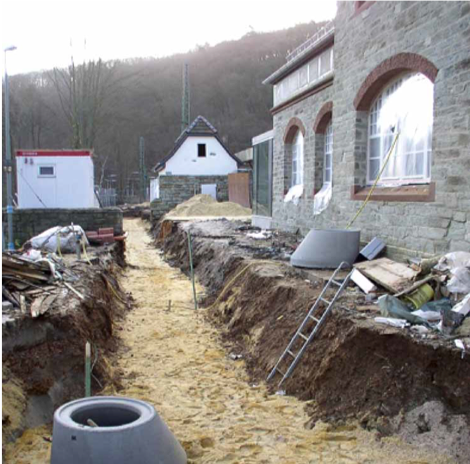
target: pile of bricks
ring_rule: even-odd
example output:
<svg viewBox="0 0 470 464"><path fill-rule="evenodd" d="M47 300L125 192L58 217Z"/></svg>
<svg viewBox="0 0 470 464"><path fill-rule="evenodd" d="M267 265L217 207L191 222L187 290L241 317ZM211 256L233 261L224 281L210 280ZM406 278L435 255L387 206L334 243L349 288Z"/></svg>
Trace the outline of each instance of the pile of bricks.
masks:
<svg viewBox="0 0 470 464"><path fill-rule="evenodd" d="M90 243L97 243L101 244L108 243L114 243L114 232L113 228L101 228L96 231L86 231L86 235Z"/></svg>

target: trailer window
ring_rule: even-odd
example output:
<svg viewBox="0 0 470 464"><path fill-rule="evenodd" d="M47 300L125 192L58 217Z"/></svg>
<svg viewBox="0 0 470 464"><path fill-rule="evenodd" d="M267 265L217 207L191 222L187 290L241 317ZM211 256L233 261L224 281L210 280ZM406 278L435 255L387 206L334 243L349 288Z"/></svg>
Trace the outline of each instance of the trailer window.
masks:
<svg viewBox="0 0 470 464"><path fill-rule="evenodd" d="M42 165L44 166L39 166L39 177L54 177L55 175L55 167L53 166L46 166Z"/></svg>

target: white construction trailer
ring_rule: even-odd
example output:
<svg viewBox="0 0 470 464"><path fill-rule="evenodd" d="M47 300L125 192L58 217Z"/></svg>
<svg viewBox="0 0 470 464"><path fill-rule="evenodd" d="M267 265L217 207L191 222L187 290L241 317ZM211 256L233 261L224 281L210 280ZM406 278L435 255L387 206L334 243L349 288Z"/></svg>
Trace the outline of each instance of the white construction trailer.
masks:
<svg viewBox="0 0 470 464"><path fill-rule="evenodd" d="M87 208L100 207L94 189L94 175L93 150L16 150L18 208Z"/></svg>

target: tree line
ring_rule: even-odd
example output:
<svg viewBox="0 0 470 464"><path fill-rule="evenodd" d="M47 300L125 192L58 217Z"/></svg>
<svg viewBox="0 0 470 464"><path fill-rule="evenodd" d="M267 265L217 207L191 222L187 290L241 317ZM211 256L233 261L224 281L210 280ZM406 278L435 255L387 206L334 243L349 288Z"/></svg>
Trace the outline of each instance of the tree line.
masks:
<svg viewBox="0 0 470 464"><path fill-rule="evenodd" d="M214 46L200 45L190 52L162 58L139 58L105 62L101 60L75 63L73 57L68 68L17 75L10 77L11 123L12 149L94 148L95 157L95 179L97 184L113 177L115 188L124 189L139 167L139 137L145 137L145 163L149 170L170 151L181 130L182 73L184 62L189 64L191 106L191 120L202 114L216 127L233 154L250 146L252 137L272 128L272 86L261 85L264 79L285 63L286 54L316 32L324 24L311 22L280 31L265 33L250 32L238 40L224 42Z"/></svg>

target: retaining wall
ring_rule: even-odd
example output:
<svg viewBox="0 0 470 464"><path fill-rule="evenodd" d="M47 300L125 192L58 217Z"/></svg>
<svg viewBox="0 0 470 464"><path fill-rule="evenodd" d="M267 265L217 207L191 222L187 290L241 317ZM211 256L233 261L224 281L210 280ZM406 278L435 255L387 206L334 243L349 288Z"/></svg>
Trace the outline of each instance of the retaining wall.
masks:
<svg viewBox="0 0 470 464"><path fill-rule="evenodd" d="M14 241L16 246L22 245L28 239L52 227L69 225L73 222L76 225L80 225L85 231L90 230L96 230L100 228L113 228L115 234L121 234L123 231L123 213L118 207L110 207L108 208L58 209L15 209L13 216L13 221ZM6 211L4 208L3 213L3 222L6 223L7 219ZM4 228L6 234L8 229L5 223Z"/></svg>

